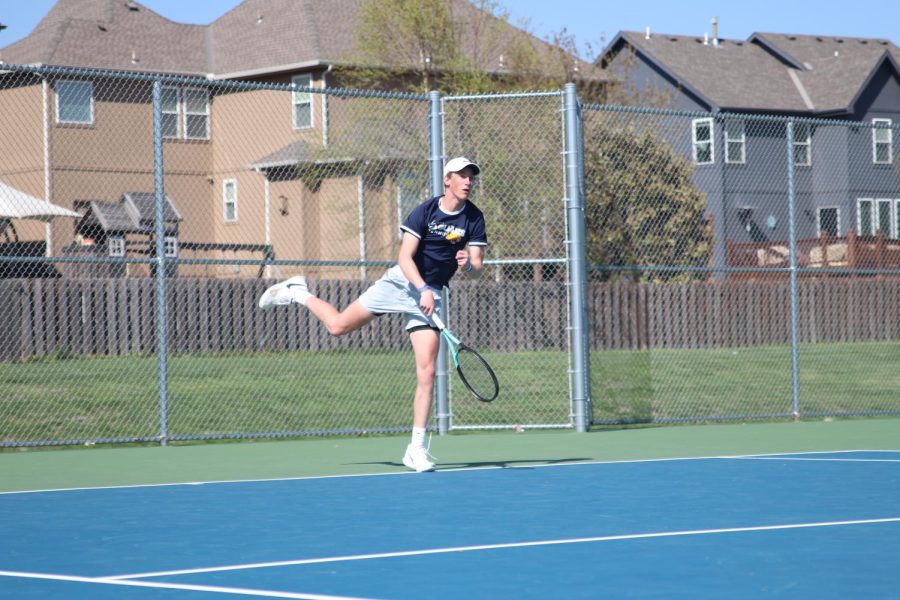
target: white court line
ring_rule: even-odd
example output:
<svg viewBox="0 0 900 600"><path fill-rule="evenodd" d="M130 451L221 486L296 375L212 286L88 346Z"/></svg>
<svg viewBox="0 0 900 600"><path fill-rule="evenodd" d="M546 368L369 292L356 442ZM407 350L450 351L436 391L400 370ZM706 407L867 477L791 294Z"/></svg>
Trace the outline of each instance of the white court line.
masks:
<svg viewBox="0 0 900 600"><path fill-rule="evenodd" d="M39 573L8 571L0 571L0 577L23 578L100 584L150 588L208 592L228 594L306 600L368 600L363 598L303 593L284 592L265 590L186 584L178 584L155 582L133 581L114 579Z"/></svg>
<svg viewBox="0 0 900 600"><path fill-rule="evenodd" d="M849 462L853 463L874 462L884 462L889 463L893 462L900 463L900 458L896 459L880 459L858 458L836 458L784 456L780 457L776 456L746 456L744 457L736 457L736 459L743 460L795 461L828 462Z"/></svg>
<svg viewBox="0 0 900 600"><path fill-rule="evenodd" d="M585 543L717 534L783 530L900 522L900 517L871 519L756 526L729 528L644 533L549 540L478 545L391 552L316 558L244 564L214 567L107 576L102 579L109 581L118 581L136 579L264 568L366 560L413 556L421 556L476 551L547 546Z"/></svg>
<svg viewBox="0 0 900 600"><path fill-rule="evenodd" d="M438 469L436 473L427 475L432 476L464 472L505 469L510 470L544 468L588 466L593 465L691 461L706 460L755 458L770 457L782 457L787 454L798 455L833 454L833 453L900 452L891 450L828 450L811 452L781 452L766 454L736 455L725 455L614 460L579 461L544 464L540 463L511 466L487 466ZM59 492L130 489L183 486L301 481L309 480L393 476L423 476L422 474L409 471L391 471L390 472L288 477L276 478L218 480L145 484L75 487L67 488L52 488L32 490L19 490L0 492L0 496L43 493L55 493Z"/></svg>

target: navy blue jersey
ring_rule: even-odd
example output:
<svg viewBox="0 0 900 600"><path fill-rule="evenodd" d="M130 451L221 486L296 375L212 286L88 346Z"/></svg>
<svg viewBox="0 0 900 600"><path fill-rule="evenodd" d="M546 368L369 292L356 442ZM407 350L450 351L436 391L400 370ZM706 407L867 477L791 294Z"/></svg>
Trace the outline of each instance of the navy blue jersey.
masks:
<svg viewBox="0 0 900 600"><path fill-rule="evenodd" d="M447 284L457 270L456 253L467 245L478 246L487 246L487 239L483 214L472 202L467 201L459 212L451 213L444 212L439 206L441 195L421 203L411 212L401 226L401 230L418 238L420 242L414 256L414 261L421 275L429 286L439 289Z"/></svg>

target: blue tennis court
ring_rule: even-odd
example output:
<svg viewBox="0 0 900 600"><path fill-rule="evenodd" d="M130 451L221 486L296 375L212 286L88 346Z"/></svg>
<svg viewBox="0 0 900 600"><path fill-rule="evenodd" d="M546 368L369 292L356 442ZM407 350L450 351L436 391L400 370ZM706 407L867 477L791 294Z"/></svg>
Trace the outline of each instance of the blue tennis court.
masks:
<svg viewBox="0 0 900 600"><path fill-rule="evenodd" d="M850 451L840 452L608 462L583 462L500 468L452 469L424 474L406 473L19 492L0 494L3 546L0 552L0 596L14 598L204 598L238 595L279 598L690 598L897 598L900 587L900 451Z"/></svg>

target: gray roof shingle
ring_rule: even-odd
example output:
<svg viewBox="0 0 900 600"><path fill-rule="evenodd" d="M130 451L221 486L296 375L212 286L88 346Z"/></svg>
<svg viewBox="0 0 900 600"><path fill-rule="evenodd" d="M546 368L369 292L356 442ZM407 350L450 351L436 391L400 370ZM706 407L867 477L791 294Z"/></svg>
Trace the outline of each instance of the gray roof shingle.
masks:
<svg viewBox="0 0 900 600"><path fill-rule="evenodd" d="M228 78L301 69L332 64L358 64L360 53L357 41L358 16L364 0L245 0L207 26L176 23L133 1L113 0L58 0L53 7L28 36L0 50L0 59L7 64L27 65L36 64L169 73ZM484 69L496 69L504 46L515 38L545 50L551 48L546 43L508 24L502 24L500 41L494 51L498 56L484 57ZM470 23L480 10L465 0L450 0L454 22ZM475 37L464 32L460 37L465 51L474 57ZM582 76L603 79L603 72L583 64ZM547 53L548 61L559 60L558 54Z"/></svg>
<svg viewBox="0 0 900 600"><path fill-rule="evenodd" d="M90 210L89 214L98 221L105 231L149 233L155 225L155 194L144 192L129 192L124 194L122 199L118 202L89 201ZM169 223L179 223L182 219L170 198L166 195L164 209L164 220Z"/></svg>
<svg viewBox="0 0 900 600"><path fill-rule="evenodd" d="M644 33L622 32L610 44L604 55L608 60L625 44L642 53L665 70L684 88L696 94L713 109L826 113L847 111L872 73L883 61L900 59L900 49L891 42L886 40L766 33L753 34L747 41L720 39L717 45L698 37L661 34L652 34L648 40Z"/></svg>

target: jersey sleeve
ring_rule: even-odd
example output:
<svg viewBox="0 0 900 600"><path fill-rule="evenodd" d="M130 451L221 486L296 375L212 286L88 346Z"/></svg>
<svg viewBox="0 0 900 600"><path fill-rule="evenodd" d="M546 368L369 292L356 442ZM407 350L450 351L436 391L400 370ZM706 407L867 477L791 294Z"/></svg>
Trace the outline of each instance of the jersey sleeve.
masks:
<svg viewBox="0 0 900 600"><path fill-rule="evenodd" d="M405 232L414 236L420 240L424 238L427 228L426 220L425 202L415 207L406 218L400 226L401 234Z"/></svg>
<svg viewBox="0 0 900 600"><path fill-rule="evenodd" d="M468 244L474 246L488 246L488 241L485 226L485 221L483 215L479 210L470 223L470 233L468 241Z"/></svg>

